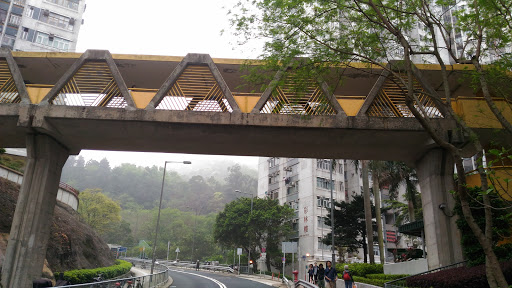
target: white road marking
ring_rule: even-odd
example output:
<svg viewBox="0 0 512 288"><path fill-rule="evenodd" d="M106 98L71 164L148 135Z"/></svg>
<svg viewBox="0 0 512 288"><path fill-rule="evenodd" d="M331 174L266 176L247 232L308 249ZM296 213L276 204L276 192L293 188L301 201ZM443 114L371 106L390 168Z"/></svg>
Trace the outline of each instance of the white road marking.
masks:
<svg viewBox="0 0 512 288"><path fill-rule="evenodd" d="M188 274L204 278L209 280L215 283L221 288L227 288L226 285L219 281L213 278L198 274L188 272L177 270L169 269L169 271L171 271L181 273Z"/></svg>

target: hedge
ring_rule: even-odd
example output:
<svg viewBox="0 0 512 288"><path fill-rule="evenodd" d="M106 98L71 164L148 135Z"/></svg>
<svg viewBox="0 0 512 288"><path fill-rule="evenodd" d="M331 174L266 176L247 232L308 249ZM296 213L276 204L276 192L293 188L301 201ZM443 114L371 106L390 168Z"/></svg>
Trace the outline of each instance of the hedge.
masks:
<svg viewBox="0 0 512 288"><path fill-rule="evenodd" d="M353 276L357 276L364 277L369 274L383 274L383 265L381 264L356 263L349 264L342 264L338 263L337 265L336 263L336 268L337 272L341 274L344 270L344 265L348 265L349 269L349 270Z"/></svg>
<svg viewBox="0 0 512 288"><path fill-rule="evenodd" d="M64 272L64 279L74 284L80 284L93 282L93 278L98 277L98 274L102 274L105 279L111 279L125 274L129 272L132 266L132 263L122 260L117 260L113 266L90 269L73 270Z"/></svg>
<svg viewBox="0 0 512 288"><path fill-rule="evenodd" d="M408 274L396 274L392 275L384 274L368 274L364 277L371 279L385 280L390 281L402 278L409 276Z"/></svg>
<svg viewBox="0 0 512 288"><path fill-rule="evenodd" d="M444 270L438 272L416 276L407 279L407 286L412 287L431 288L429 287L442 288L488 288L489 286L487 282L485 270L485 264L473 267L463 267ZM502 269L508 283L512 283L512 261L511 261L501 263Z"/></svg>

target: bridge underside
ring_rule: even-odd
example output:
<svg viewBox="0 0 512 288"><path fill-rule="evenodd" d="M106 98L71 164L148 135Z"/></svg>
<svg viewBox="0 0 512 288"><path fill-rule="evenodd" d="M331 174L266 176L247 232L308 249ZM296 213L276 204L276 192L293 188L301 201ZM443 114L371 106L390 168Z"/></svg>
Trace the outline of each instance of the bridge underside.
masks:
<svg viewBox="0 0 512 288"><path fill-rule="evenodd" d="M45 255L48 232L62 168L69 155L79 153L80 149L287 157L392 160L404 161L417 167L422 194L426 238L430 269L460 261L462 254L455 219L447 217L438 208L442 202L452 207L453 198L446 192L453 189L453 160L436 146L405 105L404 89L384 69L362 65L345 68L342 77L331 83L316 79L297 86L280 72L274 71L273 80L261 90L244 82L241 68L244 60L212 59L206 54L190 54L185 57L126 55L112 55L107 51L90 50L82 54L12 52L0 50L0 147L28 147L27 167L15 214L2 273L3 288L28 287L33 279L40 277ZM453 66L450 73L454 110L479 132L483 145L496 138L495 129L502 126L495 120L481 117L490 115L465 78L461 77L465 68ZM423 75L414 84L416 98L441 138L461 147L468 147L467 156L473 156L470 147L453 122L443 118L443 107L437 107L425 92L443 94L439 67L423 65L419 69ZM500 103L506 110L506 117L512 118L512 113L506 103ZM512 143L510 137L497 137L506 143Z"/></svg>
<svg viewBox="0 0 512 288"><path fill-rule="evenodd" d="M15 105L1 105L0 114L13 116L0 116L0 147L26 147L26 133L40 133L49 135L76 154L82 149L124 151L166 152L181 153L254 156L271 156L317 158L396 160L412 163L435 145L415 119L395 118L346 117L317 116L312 118L295 115L282 115L173 111L135 111L98 107L76 107L54 106L40 107L33 105L22 107ZM443 119L434 119L440 131L446 129L451 123ZM27 123L27 128L20 124Z"/></svg>

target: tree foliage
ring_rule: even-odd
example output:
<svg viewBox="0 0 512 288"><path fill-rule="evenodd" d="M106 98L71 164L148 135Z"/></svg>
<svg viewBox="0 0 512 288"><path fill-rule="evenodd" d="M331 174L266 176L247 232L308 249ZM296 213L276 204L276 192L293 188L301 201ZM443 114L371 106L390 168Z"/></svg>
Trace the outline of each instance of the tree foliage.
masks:
<svg viewBox="0 0 512 288"><path fill-rule="evenodd" d="M365 263L367 263L366 254L367 254L366 227L364 207L364 200L362 195L355 195L351 202L335 202L334 217L335 229L334 227L335 245L337 247L343 247L347 249L347 252L356 252L359 248L363 248L365 256ZM331 245L331 231L323 239L323 244ZM331 225L330 210L325 219L325 224L329 226ZM372 215L375 216L375 208L373 204L371 205ZM372 226L376 226L375 222Z"/></svg>
<svg viewBox="0 0 512 288"><path fill-rule="evenodd" d="M78 210L81 219L95 230L101 235L105 235L109 230L109 226L112 225L117 224L121 219L120 213L121 209L118 203L114 201L103 193L100 189L88 189L80 192L80 202Z"/></svg>
<svg viewBox="0 0 512 288"><path fill-rule="evenodd" d="M344 80L343 71L345 67L350 67L354 61L366 63L367 67L377 66L386 71L397 85L401 87L410 116L414 116L436 144L443 149L453 158L459 177L457 191L464 216L487 256L486 270L490 287L509 287L492 248L492 208L488 194L482 194L483 198L486 224L483 230L478 226L470 208L463 162L464 153L461 148L446 140L444 132L432 125L424 101L420 100L414 85L415 79L426 84L426 78L412 63L426 62L439 64L442 82L438 90L426 86L425 93L435 105L438 115L453 121L461 132L465 134L475 152L482 157L483 147L478 134L455 113L452 104L457 95L453 95L454 83L449 80L451 71L446 66L453 63L471 64L466 75L473 75L488 107L502 126L502 133L512 134L512 125L504 116L492 97L492 92L485 69L481 64L485 61L510 63L512 4L511 0L467 1L438 0L434 1L375 0L240 0L231 13L232 23L238 36L267 39L262 57L264 65L256 68L260 70L271 68L302 78L317 79L319 75L332 75L331 87L335 87ZM483 165L479 165L483 191L488 192L486 175ZM496 142L508 148L511 144L503 141L507 137L498 137ZM257 81L264 73L252 73L249 79ZM411 31L417 31L420 37L411 37ZM510 83L510 77L505 77L505 82ZM334 69L341 73L332 73Z"/></svg>
<svg viewBox="0 0 512 288"><path fill-rule="evenodd" d="M512 236L512 214L505 209L507 205L500 197L492 197L492 206L498 208L494 211L493 232L493 247L500 260L504 261L512 259L512 243L507 244L503 243L500 245L499 243ZM469 266L476 266L485 263L485 255L482 249L463 216L460 204L458 204L454 207L454 211L459 217L457 220L457 227L461 230L463 251L466 258L469 262ZM469 190L472 198L470 205L479 226L484 230L485 224L485 220L482 199L482 192L479 187L474 187Z"/></svg>
<svg viewBox="0 0 512 288"><path fill-rule="evenodd" d="M251 260L256 260L257 256L257 249L262 252L262 248L266 248L267 254L267 267L270 268L270 264L279 267L281 253L280 250L280 242L284 239L292 232L291 221L295 211L286 205L279 205L278 201L266 198L265 199L253 198L253 209L251 214L251 198L240 198L226 205L225 209L218 214L215 221L214 230L214 239L224 247L242 247L246 252L251 251Z"/></svg>

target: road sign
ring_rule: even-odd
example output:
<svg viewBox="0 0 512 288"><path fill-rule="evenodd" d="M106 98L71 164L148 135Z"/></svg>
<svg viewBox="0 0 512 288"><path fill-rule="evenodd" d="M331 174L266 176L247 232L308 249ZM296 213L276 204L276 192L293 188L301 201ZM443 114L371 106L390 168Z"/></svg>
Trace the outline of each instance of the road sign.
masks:
<svg viewBox="0 0 512 288"><path fill-rule="evenodd" d="M284 257L282 257L282 263L285 264L286 262L286 258Z"/></svg>
<svg viewBox="0 0 512 288"><path fill-rule="evenodd" d="M297 242L282 242L282 253L297 253L298 249L297 246Z"/></svg>
<svg viewBox="0 0 512 288"><path fill-rule="evenodd" d="M118 250L118 252L127 252L127 247L119 247Z"/></svg>
<svg viewBox="0 0 512 288"><path fill-rule="evenodd" d="M174 251L177 253L181 252L180 251L179 247Z"/></svg>
<svg viewBox="0 0 512 288"><path fill-rule="evenodd" d="M237 248L237 255L242 255L242 248Z"/></svg>
<svg viewBox="0 0 512 288"><path fill-rule="evenodd" d="M266 259L266 253L261 253L260 258L265 259Z"/></svg>

